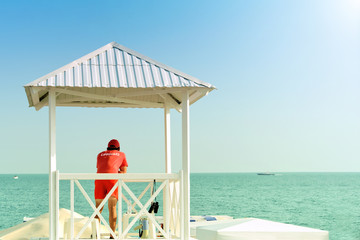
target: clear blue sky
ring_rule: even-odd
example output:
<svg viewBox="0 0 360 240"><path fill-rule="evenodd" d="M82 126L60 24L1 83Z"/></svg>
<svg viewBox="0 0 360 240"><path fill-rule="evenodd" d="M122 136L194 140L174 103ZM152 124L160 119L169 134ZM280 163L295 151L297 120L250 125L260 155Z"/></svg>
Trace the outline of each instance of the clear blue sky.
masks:
<svg viewBox="0 0 360 240"><path fill-rule="evenodd" d="M218 89L191 106L191 172L321 171L360 171L360 0L334 0L212 1L140 1L8 1L0 3L0 79L1 83L0 144L1 164L0 173L46 173L48 169L48 109L44 108L37 112L28 106L24 85L110 42L115 41L140 53L216 86ZM144 110L57 108L57 151L58 167L61 172L94 172L97 153L105 149L107 141L112 138L118 138L129 160L129 172L163 172L164 166L163 111L154 109ZM179 171L181 159L181 127L180 114L172 111L173 171Z"/></svg>

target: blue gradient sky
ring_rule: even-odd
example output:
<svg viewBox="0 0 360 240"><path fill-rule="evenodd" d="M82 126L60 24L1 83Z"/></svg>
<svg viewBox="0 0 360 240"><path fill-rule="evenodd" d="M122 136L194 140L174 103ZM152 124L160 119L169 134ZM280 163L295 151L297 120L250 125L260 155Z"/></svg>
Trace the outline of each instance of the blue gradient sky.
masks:
<svg viewBox="0 0 360 240"><path fill-rule="evenodd" d="M214 91L191 107L191 172L325 171L360 171L360 0L228 1L207 1L9 1L0 3L0 77L1 85L0 144L1 164L0 173L46 173L48 169L48 109L44 108L37 112L28 106L24 85L110 42L114 41L161 62L216 86L218 90ZM118 138L128 158L130 172L163 172L164 166L163 111L156 109L135 110L113 109L57 108L57 149L58 167L61 172L95 172L96 154L105 149L108 139ZM173 171L177 172L181 165L181 115L172 110Z"/></svg>

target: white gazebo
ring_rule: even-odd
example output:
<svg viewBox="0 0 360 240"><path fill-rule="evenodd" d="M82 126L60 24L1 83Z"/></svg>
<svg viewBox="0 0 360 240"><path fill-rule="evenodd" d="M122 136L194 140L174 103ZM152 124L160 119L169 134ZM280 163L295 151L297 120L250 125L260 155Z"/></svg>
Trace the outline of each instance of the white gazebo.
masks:
<svg viewBox="0 0 360 240"><path fill-rule="evenodd" d="M74 213L74 184L77 185L94 210L87 224L88 226L105 202L97 209L82 187L78 180L83 179L118 179L118 183L113 189L118 186L120 196L122 190L127 191L136 205L140 208L131 223L125 228L119 220L117 239L127 239L129 230L142 215L146 215L165 239L190 239L190 233L190 187L189 106L214 89L213 85L201 81L195 78L140 54L119 44L112 42L97 50L26 85L25 89L30 106L38 110L45 106L49 106L49 184L50 240L56 240L60 238L59 222L59 180L69 180L71 188L71 209ZM75 174L59 173L56 164L56 139L55 116L56 106L77 107L108 107L131 108L164 108L165 146L165 173L159 173L139 174L135 173L121 174L101 174L87 173ZM171 173L170 111L171 107L182 113L182 170L178 173ZM130 181L144 181L150 183L143 193L148 190L153 179L163 183L144 206L139 200L144 194L137 198L125 184ZM161 190L164 190L164 228L160 227L155 218L146 210L152 201ZM74 218L72 213L71 222L71 239L78 239L82 232L76 235L74 231ZM119 200L118 217L122 217L121 200ZM101 220L111 232L104 219L100 216Z"/></svg>

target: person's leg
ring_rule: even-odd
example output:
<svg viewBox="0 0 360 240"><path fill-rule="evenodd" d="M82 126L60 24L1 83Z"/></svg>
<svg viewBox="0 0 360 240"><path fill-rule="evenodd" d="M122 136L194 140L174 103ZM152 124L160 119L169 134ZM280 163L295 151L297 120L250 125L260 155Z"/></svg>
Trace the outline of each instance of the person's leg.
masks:
<svg viewBox="0 0 360 240"><path fill-rule="evenodd" d="M108 201L109 215L109 221L111 229L115 232L116 227L117 215L116 207L117 201L118 201L116 197L112 196L111 196Z"/></svg>
<svg viewBox="0 0 360 240"><path fill-rule="evenodd" d="M106 190L105 181L101 180L95 180L95 187L94 191L96 207L97 209L98 207L101 203L102 202L106 195ZM96 215L95 218L97 218L99 221L100 223L100 219L98 215ZM102 212L103 208L101 208L100 210L100 214Z"/></svg>
<svg viewBox="0 0 360 240"><path fill-rule="evenodd" d="M95 199L96 207L97 209L98 207L101 203L103 200L104 199ZM99 221L100 223L100 219L98 215L96 215L95 218L97 218ZM100 213L102 213L104 206L100 209Z"/></svg>

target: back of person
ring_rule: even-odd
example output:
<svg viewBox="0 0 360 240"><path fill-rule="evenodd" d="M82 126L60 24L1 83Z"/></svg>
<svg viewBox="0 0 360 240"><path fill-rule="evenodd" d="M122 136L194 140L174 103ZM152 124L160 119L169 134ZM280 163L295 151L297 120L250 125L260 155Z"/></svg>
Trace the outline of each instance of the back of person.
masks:
<svg viewBox="0 0 360 240"><path fill-rule="evenodd" d="M97 159L97 173L126 173L128 165L127 163L125 154L122 152L120 152L120 144L115 138L109 141L107 150L102 152L98 154ZM102 201L113 188L118 180L114 179L108 179L106 180L95 180L95 188L94 193L96 205L97 209L102 202ZM118 186L113 191L111 195L108 200L109 216L109 221L111 229L115 232L116 226L117 217L116 206L118 199ZM111 240L115 238L115 236L110 236ZM95 216L100 222L99 216ZM103 208L101 208L100 213L102 212Z"/></svg>
<svg viewBox="0 0 360 240"><path fill-rule="evenodd" d="M107 150L98 154L97 159L97 173L118 173L120 168L123 166L127 166L126 158L124 153L117 150Z"/></svg>

